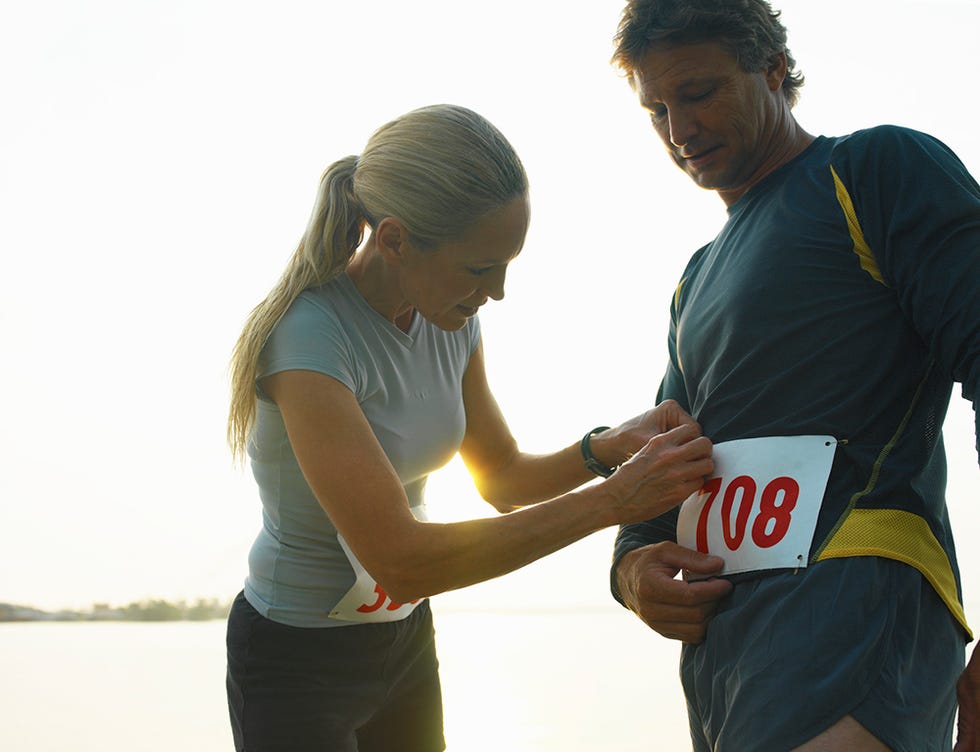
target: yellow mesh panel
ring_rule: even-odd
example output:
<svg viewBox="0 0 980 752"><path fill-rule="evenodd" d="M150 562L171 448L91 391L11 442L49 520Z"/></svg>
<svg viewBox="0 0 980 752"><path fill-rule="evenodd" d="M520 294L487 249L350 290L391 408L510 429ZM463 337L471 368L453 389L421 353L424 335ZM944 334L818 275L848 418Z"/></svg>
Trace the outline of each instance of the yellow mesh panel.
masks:
<svg viewBox="0 0 980 752"><path fill-rule="evenodd" d="M844 185L835 170L831 166L831 171L833 175L838 201L844 212L847 221L849 232L854 243L854 252L858 256L861 268L865 271L877 282L885 284L875 259L865 239L851 199Z"/></svg>
<svg viewBox="0 0 980 752"><path fill-rule="evenodd" d="M948 556L923 518L910 512L892 509L853 509L815 560L860 556L877 556L900 561L915 567L933 587L971 639L973 635L967 623L963 607L959 600L954 576Z"/></svg>

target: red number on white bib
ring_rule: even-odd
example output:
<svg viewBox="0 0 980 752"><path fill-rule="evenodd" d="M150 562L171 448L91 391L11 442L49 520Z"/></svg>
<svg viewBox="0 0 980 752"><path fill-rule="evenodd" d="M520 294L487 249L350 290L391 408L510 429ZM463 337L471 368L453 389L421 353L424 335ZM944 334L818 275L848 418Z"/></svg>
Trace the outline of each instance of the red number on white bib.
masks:
<svg viewBox="0 0 980 752"><path fill-rule="evenodd" d="M729 549L733 551L739 548L744 538L749 516L751 512L756 492L756 483L750 476L738 476L726 487L722 508L722 529L725 542ZM737 492L742 491L735 523L735 529L732 530L731 514Z"/></svg>
<svg viewBox="0 0 980 752"><path fill-rule="evenodd" d="M800 491L798 483L791 477L781 476L770 481L763 490L758 513L752 525L752 540L759 548L769 548L780 542L788 531L791 523L791 514L796 505ZM735 478L725 487L721 512L722 532L726 546L732 551L737 550L743 542L756 496L757 485L751 476L742 475ZM710 511L717 496L721 493L723 478L715 477L706 482L699 493L709 495L701 510L696 531L696 546L701 553L709 553L708 540L708 524ZM738 506L733 523L732 514L734 509L738 498ZM781 503L775 503L781 492Z"/></svg>
<svg viewBox="0 0 980 752"><path fill-rule="evenodd" d="M374 592L378 597L373 604L364 603L355 610L360 613L372 613L378 610L390 599L386 592L379 584L375 583ZM386 610L391 611L395 611L406 604L392 600L387 606ZM419 598L410 602L412 604L419 603Z"/></svg>
<svg viewBox="0 0 980 752"><path fill-rule="evenodd" d="M787 533L791 523L791 514L797 503L800 491L799 484L792 478L784 476L776 478L767 485L762 494L759 513L753 525L752 534L753 541L761 548L769 548L779 543ZM781 491L783 495L781 504L776 505L776 497ZM766 532L770 521L773 522L772 531Z"/></svg>
<svg viewBox="0 0 980 752"><path fill-rule="evenodd" d="M708 553L707 531L709 514L712 505L721 488L722 479L719 477L715 477L706 482L699 493L703 494L707 493L710 494L702 509L698 522L696 539L697 549L703 553Z"/></svg>

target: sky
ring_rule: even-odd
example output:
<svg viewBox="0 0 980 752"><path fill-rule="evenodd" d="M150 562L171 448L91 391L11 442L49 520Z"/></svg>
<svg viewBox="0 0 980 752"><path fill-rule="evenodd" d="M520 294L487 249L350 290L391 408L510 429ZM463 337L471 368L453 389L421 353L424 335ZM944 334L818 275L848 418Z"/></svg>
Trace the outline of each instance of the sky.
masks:
<svg viewBox="0 0 980 752"><path fill-rule="evenodd" d="M26 3L0 2L0 297L4 405L0 436L0 600L52 609L157 598L233 597L245 577L247 552L260 524L260 506L248 471L233 466L225 441L228 358L245 317L275 282L305 226L321 170L341 156L359 152L373 129L414 107L449 101L476 109L497 125L520 152L531 179L532 222L524 252L510 269L506 299L481 311L490 383L522 448L541 452L571 444L592 426L614 424L652 406L664 364L669 299L689 254L709 240L725 220L724 206L714 194L697 188L669 162L627 85L608 62L621 3L509 0L476 4L443 0L261 3L219 0L42 0ZM792 51L807 79L795 116L809 132L836 135L880 123L897 123L930 132L954 149L974 175L980 175L976 91L980 6L973 0L823 0L786 0L781 5ZM518 573L441 598L449 605L510 608L608 605L607 568L614 531L607 530ZM957 389L945 429L950 457L949 501L969 603L980 602L980 554L970 538L980 530L980 484L970 408ZM489 515L457 460L431 478L428 498L436 520Z"/></svg>

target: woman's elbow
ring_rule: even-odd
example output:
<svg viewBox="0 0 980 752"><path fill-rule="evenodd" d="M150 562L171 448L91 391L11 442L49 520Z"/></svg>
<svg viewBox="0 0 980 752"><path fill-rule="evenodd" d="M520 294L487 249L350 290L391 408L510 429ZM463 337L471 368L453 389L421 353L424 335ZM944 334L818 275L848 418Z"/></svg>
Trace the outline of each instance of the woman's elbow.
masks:
<svg viewBox="0 0 980 752"><path fill-rule="evenodd" d="M506 514L521 509L524 505L507 501L498 500L489 502L500 514Z"/></svg>
<svg viewBox="0 0 980 752"><path fill-rule="evenodd" d="M438 593L432 592L427 592L427 588L415 578L407 576L403 573L388 573L376 578L377 583L384 593L392 602L401 604L414 602Z"/></svg>
<svg viewBox="0 0 980 752"><path fill-rule="evenodd" d="M524 506L512 494L508 494L502 485L485 480L476 480L476 488L482 499L492 506L494 509L503 514L511 512Z"/></svg>

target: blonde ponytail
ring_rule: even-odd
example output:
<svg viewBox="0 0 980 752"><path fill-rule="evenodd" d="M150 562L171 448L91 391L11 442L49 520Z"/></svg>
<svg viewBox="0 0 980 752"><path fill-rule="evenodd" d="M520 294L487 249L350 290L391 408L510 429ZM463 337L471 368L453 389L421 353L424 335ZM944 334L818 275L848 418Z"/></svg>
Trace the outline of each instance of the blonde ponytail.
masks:
<svg viewBox="0 0 980 752"><path fill-rule="evenodd" d="M227 438L235 459L241 459L244 455L247 439L256 414L255 385L259 356L270 333L299 294L305 290L325 283L343 271L361 241L364 224L363 214L359 209L353 191L353 177L358 157L350 156L333 163L321 176L315 204L305 232L279 281L263 301L250 312L233 352L230 368L231 384L231 401L227 429Z"/></svg>

